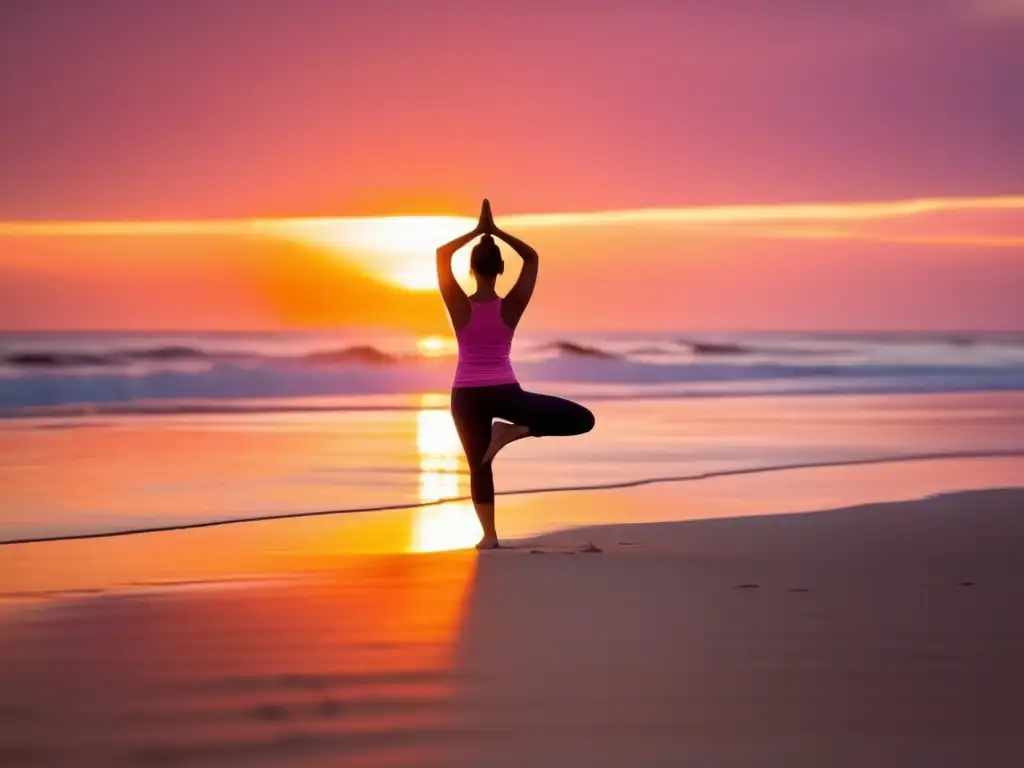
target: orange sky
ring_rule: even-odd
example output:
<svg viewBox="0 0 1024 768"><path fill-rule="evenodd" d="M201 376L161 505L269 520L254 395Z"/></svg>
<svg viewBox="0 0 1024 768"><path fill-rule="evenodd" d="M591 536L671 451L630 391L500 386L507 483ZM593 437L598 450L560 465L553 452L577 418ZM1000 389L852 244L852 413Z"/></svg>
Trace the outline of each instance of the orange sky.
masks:
<svg viewBox="0 0 1024 768"><path fill-rule="evenodd" d="M541 282L525 324L535 329L926 329L1022 327L1024 106L1016 73L1024 69L1024 12L1008 0L950 0L937 3L778 0L772 3L528 0L498 7L469 0L337 2L318 0L212 0L189 5L112 0L104 3L22 3L2 12L0 62L5 71L0 148L0 329L215 329L294 328L363 324L442 331L447 323L437 298L398 287L428 285L436 238L458 222L351 220L353 216L474 215L481 196L490 196L501 223L536 243L542 254Z"/></svg>
<svg viewBox="0 0 1024 768"><path fill-rule="evenodd" d="M498 221L533 241L542 252L543 276L528 325L542 330L1020 328L1024 233L1024 196L945 198L836 204L697 207L500 216ZM330 327L364 324L432 333L446 329L446 318L433 290L433 247L472 226L472 219L407 218L0 223L4 255L0 325L9 329L235 329ZM470 288L464 253L456 257L457 273ZM514 281L516 258L508 251L510 267L502 288Z"/></svg>

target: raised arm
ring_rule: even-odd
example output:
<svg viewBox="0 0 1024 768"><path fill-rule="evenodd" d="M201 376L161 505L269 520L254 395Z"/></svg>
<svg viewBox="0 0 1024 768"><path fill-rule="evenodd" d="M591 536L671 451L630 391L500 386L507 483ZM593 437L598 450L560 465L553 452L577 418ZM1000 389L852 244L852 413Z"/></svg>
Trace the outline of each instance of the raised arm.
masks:
<svg viewBox="0 0 1024 768"><path fill-rule="evenodd" d="M471 312L467 296L455 278L452 269L451 262L455 252L483 233L483 226L481 222L471 231L438 248L436 253L439 288L453 325L457 330L468 323Z"/></svg>
<svg viewBox="0 0 1024 768"><path fill-rule="evenodd" d="M511 327L516 327L529 303L533 293L538 275L539 257L536 250L523 241L493 225L491 233L505 242L522 258L523 264L518 279L503 301L502 308L503 319Z"/></svg>

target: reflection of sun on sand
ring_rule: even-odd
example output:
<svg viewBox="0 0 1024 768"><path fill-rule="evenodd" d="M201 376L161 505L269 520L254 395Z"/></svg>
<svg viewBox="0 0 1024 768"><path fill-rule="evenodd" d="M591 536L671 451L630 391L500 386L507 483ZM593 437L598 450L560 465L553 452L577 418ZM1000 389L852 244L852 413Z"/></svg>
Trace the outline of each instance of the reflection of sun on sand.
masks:
<svg viewBox="0 0 1024 768"><path fill-rule="evenodd" d="M420 410L417 415L417 447L420 459L419 499L425 503L468 494L466 475L459 474L462 452L461 445L449 412L445 409L433 407ZM473 546L482 534L470 501L447 503L417 510L414 521L412 550L422 552L456 549ZM424 396L423 405L438 405L439 398Z"/></svg>

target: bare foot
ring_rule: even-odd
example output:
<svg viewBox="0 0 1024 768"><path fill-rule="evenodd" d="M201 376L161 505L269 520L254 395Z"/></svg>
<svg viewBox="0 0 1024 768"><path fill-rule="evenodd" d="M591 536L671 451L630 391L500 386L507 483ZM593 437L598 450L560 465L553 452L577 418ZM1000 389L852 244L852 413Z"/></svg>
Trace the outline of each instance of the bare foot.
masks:
<svg viewBox="0 0 1024 768"><path fill-rule="evenodd" d="M483 550L496 549L500 548L499 542L497 537L484 536L474 547L478 550Z"/></svg>
<svg viewBox="0 0 1024 768"><path fill-rule="evenodd" d="M502 448L513 441L526 437L529 433L529 428L525 426L512 424L500 421L492 423L490 443L482 459L483 464L490 463Z"/></svg>

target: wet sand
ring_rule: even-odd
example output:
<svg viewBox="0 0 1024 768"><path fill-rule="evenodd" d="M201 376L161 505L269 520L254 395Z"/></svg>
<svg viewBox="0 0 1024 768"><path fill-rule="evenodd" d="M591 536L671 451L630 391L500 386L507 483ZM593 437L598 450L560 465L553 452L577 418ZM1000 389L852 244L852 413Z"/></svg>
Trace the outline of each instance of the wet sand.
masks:
<svg viewBox="0 0 1024 768"><path fill-rule="evenodd" d="M982 490L919 498L962 472L980 487L1024 483L1019 462L930 463L917 467L836 470L833 478L723 479L719 485L537 496L508 517L560 517L567 506L590 505L591 520L631 519L640 505L715 519L596 526L519 541L517 548L493 553L343 554L328 520L274 522L246 537L247 527L0 548L0 681L0 765L815 765L1018 765L1024 753L1015 726L1024 699L1024 489ZM798 514L764 514L805 508L825 487L908 501Z"/></svg>

